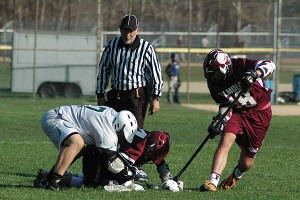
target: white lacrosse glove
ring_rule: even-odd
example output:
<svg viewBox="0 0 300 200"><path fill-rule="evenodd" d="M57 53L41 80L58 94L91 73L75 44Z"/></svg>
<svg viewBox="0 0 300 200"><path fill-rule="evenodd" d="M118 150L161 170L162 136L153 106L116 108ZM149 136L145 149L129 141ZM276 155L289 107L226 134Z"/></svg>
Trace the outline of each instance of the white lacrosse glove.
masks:
<svg viewBox="0 0 300 200"><path fill-rule="evenodd" d="M179 192L180 190L178 183L173 180L169 179L171 180L167 180L163 182L162 188L166 190L169 190L173 192Z"/></svg>

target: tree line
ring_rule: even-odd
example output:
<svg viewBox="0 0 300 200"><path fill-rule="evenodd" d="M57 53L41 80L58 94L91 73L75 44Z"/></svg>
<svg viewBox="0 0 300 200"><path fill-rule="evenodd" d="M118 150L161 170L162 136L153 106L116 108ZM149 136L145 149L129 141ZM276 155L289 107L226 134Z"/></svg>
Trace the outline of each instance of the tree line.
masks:
<svg viewBox="0 0 300 200"><path fill-rule="evenodd" d="M187 31L191 26L191 31L207 31L212 25L217 24L220 31L238 31L250 24L254 24L261 29L268 29L273 28L274 2L280 0L112 0L11 0L0 0L0 7L1 11L0 18L0 28L31 29L35 28L35 19L38 19L37 28L40 30L59 31L86 32L95 31L98 24L102 30L109 31L117 30L121 19L125 14L132 13L138 17L141 23L142 30L151 31ZM293 19L289 20L287 24L292 29L300 29L299 25L300 11L300 2L296 0L282 0L282 17L293 16Z"/></svg>

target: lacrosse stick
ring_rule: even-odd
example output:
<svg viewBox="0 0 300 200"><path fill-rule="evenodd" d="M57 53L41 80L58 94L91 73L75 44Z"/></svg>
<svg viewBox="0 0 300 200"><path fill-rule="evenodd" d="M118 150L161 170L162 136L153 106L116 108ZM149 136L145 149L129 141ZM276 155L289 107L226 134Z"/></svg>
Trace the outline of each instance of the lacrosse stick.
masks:
<svg viewBox="0 0 300 200"><path fill-rule="evenodd" d="M204 140L194 153L188 161L180 171L173 179L173 180L177 182L182 174L184 173L187 168L193 160L197 155L208 140L210 138L208 134ZM221 115L220 119L222 119L217 122L217 126L219 126L221 122L226 116L228 113L233 107L239 98L241 96L242 92L239 92L239 93L229 106L225 112Z"/></svg>

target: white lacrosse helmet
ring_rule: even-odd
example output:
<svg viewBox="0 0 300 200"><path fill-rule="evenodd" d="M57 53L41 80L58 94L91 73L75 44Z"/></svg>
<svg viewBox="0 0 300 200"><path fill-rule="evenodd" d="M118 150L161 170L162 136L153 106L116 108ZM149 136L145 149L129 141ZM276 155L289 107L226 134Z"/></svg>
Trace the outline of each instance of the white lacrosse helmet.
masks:
<svg viewBox="0 0 300 200"><path fill-rule="evenodd" d="M114 129L117 133L121 131L123 131L125 138L129 143L132 143L135 133L134 133L137 129L137 121L134 115L130 112L126 110L123 110L118 113L113 122L113 125Z"/></svg>

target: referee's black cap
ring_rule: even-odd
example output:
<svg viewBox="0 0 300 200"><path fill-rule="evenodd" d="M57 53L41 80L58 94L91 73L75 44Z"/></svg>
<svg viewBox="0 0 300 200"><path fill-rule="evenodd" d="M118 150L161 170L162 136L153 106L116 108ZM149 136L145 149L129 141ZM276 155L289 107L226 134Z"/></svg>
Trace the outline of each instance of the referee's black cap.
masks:
<svg viewBox="0 0 300 200"><path fill-rule="evenodd" d="M139 22L135 15L133 15L129 14L129 15L124 16L121 21L121 23L119 27L121 28L119 29L128 29L132 31L136 30L139 25Z"/></svg>

